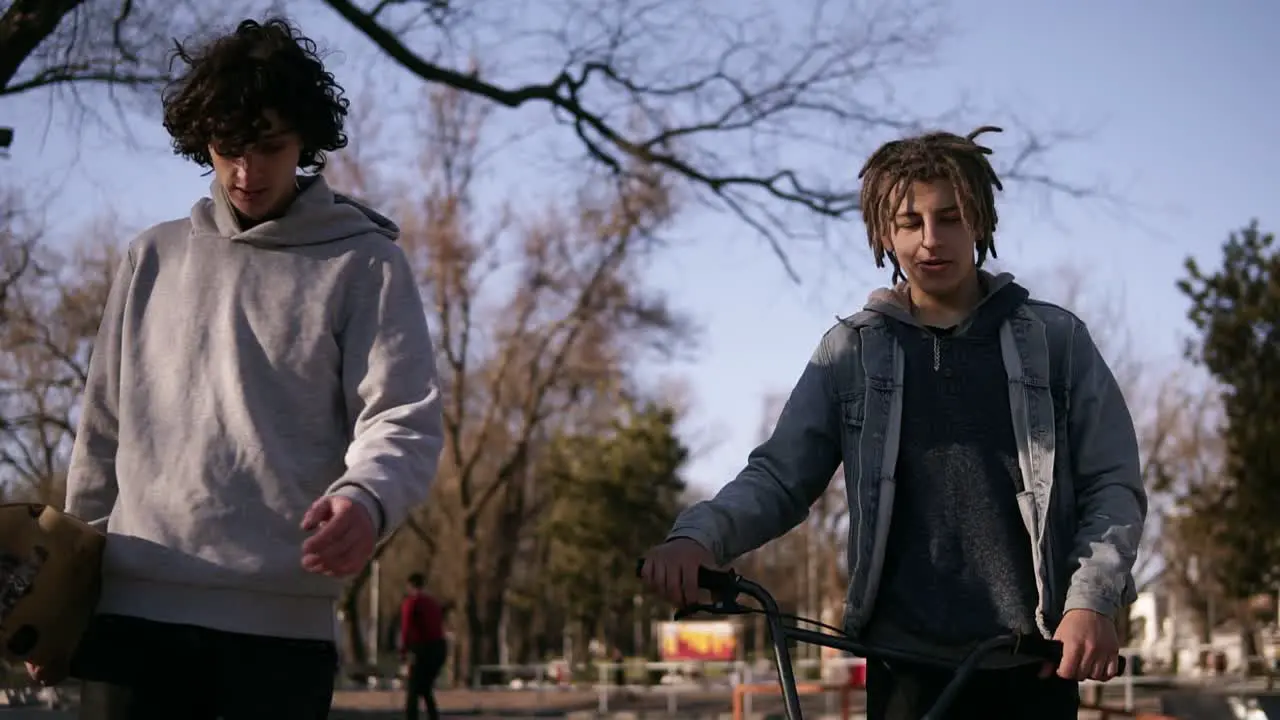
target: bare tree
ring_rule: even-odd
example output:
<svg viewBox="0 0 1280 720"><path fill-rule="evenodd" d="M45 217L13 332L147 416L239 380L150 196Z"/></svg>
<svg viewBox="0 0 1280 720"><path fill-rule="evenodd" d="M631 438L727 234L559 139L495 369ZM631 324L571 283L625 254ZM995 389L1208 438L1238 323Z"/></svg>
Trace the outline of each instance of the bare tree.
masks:
<svg viewBox="0 0 1280 720"><path fill-rule="evenodd" d="M148 61L154 57L136 31L142 27L168 27L168 18L157 17L156 7L128 0L116 2L86 2L82 0L14 0L0 16L0 95L10 95L63 83L89 82L130 84L150 84L163 80L164 75ZM160 48L167 48L166 38L161 38Z"/></svg>
<svg viewBox="0 0 1280 720"><path fill-rule="evenodd" d="M0 323L7 323L21 283L26 278L41 271L33 256L36 251L40 232L24 209L19 193L6 189L0 189Z"/></svg>
<svg viewBox="0 0 1280 720"><path fill-rule="evenodd" d="M86 119L128 132L128 122L120 122L128 113L154 99L157 90L172 77L168 57L176 38L184 38L250 8L252 0L212 4L186 0L13 0L0 6L0 98L42 90L59 92L67 107L77 114L76 120ZM104 91L87 94L83 91L91 87Z"/></svg>
<svg viewBox="0 0 1280 720"><path fill-rule="evenodd" d="M1199 628L1199 642L1209 642L1215 624L1231 614L1225 592L1212 569L1217 561L1217 550L1211 541L1212 533L1204 532L1194 510L1183 503L1183 499L1200 496L1197 490L1213 488L1222 482L1225 459L1225 442L1221 433L1222 411L1217 393L1196 386L1190 373L1185 371L1170 378L1166 386L1165 417L1165 441L1148 460L1153 487L1163 501L1163 531L1154 545L1162 561L1160 577L1165 590L1192 616Z"/></svg>
<svg viewBox="0 0 1280 720"><path fill-rule="evenodd" d="M896 102L891 86L897 73L930 64L945 32L934 1L853 4L810 0L800 7L761 2L631 2L627 0L555 0L539 3L425 0L323 1L394 63L432 86L452 88L505 108L543 109L547 125L564 129L558 136L578 146L589 162L618 176L651 166L684 183L690 198L735 215L763 237L794 278L787 250L798 238L820 235L830 221L845 219L858 212L856 168L876 140L942 123L953 124L974 113L961 106L934 116ZM149 89L169 78L163 55L175 37L231 22L268 3L252 0L234 5L143 0L14 0L0 16L0 95L59 86L74 88L89 83ZM1004 178L1075 198L1097 195L1097 187L1056 178L1043 163L1053 147L1073 138L1067 133L1026 131L1000 169ZM475 57L487 58L483 74L472 63ZM82 111L99 106L81 101Z"/></svg>
<svg viewBox="0 0 1280 720"><path fill-rule="evenodd" d="M0 476L5 497L61 505L66 466L75 431L74 418L86 378L89 357L118 259L118 251L107 245L81 247L65 257L44 248L31 249L38 237L12 225L8 230L0 227L0 239L10 262L4 290L4 311L0 334ZM112 229L103 224L91 237L113 237Z"/></svg>
<svg viewBox="0 0 1280 720"><path fill-rule="evenodd" d="M336 157L330 172L334 183L365 196L391 198L403 231L401 242L420 274L424 297L431 311L445 404L446 443L433 502L414 516L450 552L434 561L433 570L446 585L457 589L465 669L497 660L498 637L494 631L503 613L506 587L525 537L525 519L538 512L536 478L532 473L540 445L555 431L592 426L618 405L609 401L630 390L630 373L649 350L664 353L687 337L684 321L640 283L641 259L661 246L658 233L674 213L674 199L660 176L637 174L645 180L588 182L568 207L553 207L536 217L518 218L500 209L479 208L472 186L479 171L488 108L473 96L454 90L432 92L422 114L427 122L413 136L423 138L421 173L388 190L371 171Z"/></svg>
<svg viewBox="0 0 1280 720"><path fill-rule="evenodd" d="M618 174L631 168L657 166L686 181L699 200L732 213L764 237L793 278L787 243L858 212L858 183L854 175L870 139L917 130L945 121L957 122L961 107L934 117L897 104L886 87L897 72L927 64L944 34L936 5L931 2L856 4L811 0L801 8L760 2L629 2L625 0L566 0L538 5L539 12L519 13L508 3L383 0L363 7L354 0L323 0L396 63L427 82L453 87L508 108L541 106L579 142L590 160ZM1041 164L1050 147L1070 136L1028 133L1002 169L1003 177L1079 198L1095 194L1095 188L1054 178ZM828 177L816 163L795 162L797 157L835 153L845 158L836 177ZM509 57L511 71L479 73L470 65L470 57ZM495 39L460 43L459 37Z"/></svg>
<svg viewBox="0 0 1280 720"><path fill-rule="evenodd" d="M1243 652L1251 672L1259 669L1256 662L1261 649L1257 632L1260 622L1274 619L1274 597L1270 594L1241 598L1223 573L1231 548L1224 543L1218 504L1228 495L1229 479L1226 469L1228 439L1222 434L1226 418L1219 389L1187 367L1169 375L1163 385L1158 415L1164 421L1153 427L1152 437L1163 438L1146 457L1146 469L1161 522L1160 534L1152 542L1152 552L1160 557L1159 578L1164 592L1196 626L1196 643L1211 644L1214 632L1226 621L1236 621Z"/></svg>
<svg viewBox="0 0 1280 720"><path fill-rule="evenodd" d="M839 609L843 607L848 578L845 559L848 536L849 512L844 480L844 471L841 467L836 470L829 486L810 508L805 519L781 537L745 555L734 563L736 569L773 588L781 605L798 616L836 625L840 624ZM758 440L763 441L771 434L786 400L785 394L769 393L763 397ZM770 649L764 618L757 618L750 626L743 641L759 657L765 657ZM817 648L808 648L809 652L817 653Z"/></svg>

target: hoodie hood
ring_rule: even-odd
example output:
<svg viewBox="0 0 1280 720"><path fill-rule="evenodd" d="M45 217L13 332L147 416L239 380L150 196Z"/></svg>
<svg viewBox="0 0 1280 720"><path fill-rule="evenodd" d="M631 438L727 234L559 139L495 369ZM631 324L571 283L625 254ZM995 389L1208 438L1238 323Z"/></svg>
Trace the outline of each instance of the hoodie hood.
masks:
<svg viewBox="0 0 1280 720"><path fill-rule="evenodd" d="M301 177L297 179L300 191L283 216L257 224L245 231L241 225L225 189L215 180L211 183L210 197L202 198L193 206L191 216L194 231L198 234L208 234L256 246L275 247L316 245L374 233L396 242L400 234L398 226L388 218L348 197L332 191L322 176Z"/></svg>
<svg viewBox="0 0 1280 720"><path fill-rule="evenodd" d="M979 281L984 291L984 295L969 316L956 327L956 334L997 332L1000 324L1015 312L1029 297L1029 292L1014 281L1014 275L1006 272L995 275L979 269ZM908 325L923 327L912 314L907 282L903 281L892 287L880 288L870 294L864 309Z"/></svg>

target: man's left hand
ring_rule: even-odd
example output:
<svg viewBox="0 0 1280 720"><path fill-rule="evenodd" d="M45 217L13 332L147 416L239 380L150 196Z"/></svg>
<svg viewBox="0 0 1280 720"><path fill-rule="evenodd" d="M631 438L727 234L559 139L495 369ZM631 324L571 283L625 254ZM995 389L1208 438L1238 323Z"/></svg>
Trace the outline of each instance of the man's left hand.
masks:
<svg viewBox="0 0 1280 720"><path fill-rule="evenodd" d="M1054 639L1062 643L1063 647L1062 657L1056 668L1056 673L1061 678L1079 681L1089 679L1105 682L1114 677L1118 672L1119 643L1115 622L1109 617L1087 609L1074 609L1066 612L1054 635ZM1040 677L1049 677L1055 670L1052 663L1046 663Z"/></svg>
<svg viewBox="0 0 1280 720"><path fill-rule="evenodd" d="M364 507L348 498L330 495L321 498L312 505L304 516L301 527L307 531L317 531L302 544L302 567L310 572L337 577L346 577L358 572L372 556L376 541L376 532L372 518Z"/></svg>

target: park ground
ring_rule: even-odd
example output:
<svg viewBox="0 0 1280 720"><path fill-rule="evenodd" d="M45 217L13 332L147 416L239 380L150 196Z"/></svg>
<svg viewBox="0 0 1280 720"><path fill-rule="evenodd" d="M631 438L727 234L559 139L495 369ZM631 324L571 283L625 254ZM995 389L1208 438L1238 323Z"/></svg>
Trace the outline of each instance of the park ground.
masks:
<svg viewBox="0 0 1280 720"><path fill-rule="evenodd" d="M449 690L437 693L438 703L444 716L483 718L541 717L593 720L606 717L612 720L669 717L666 695L657 693L611 694L608 713L599 713L599 693L587 690L534 692L530 691L493 691ZM335 697L334 720L354 720L358 718L388 718L400 716L403 701L401 691L339 691ZM696 718L710 720L731 720L731 693L727 690L679 692L676 718ZM836 694L807 696L802 699L806 718L840 718L840 701ZM777 696L760 696L753 699L753 717L781 716L782 706ZM1135 695L1135 709L1156 712L1160 710L1160 696L1154 691L1139 688ZM862 693L855 691L850 696L850 720L860 720L864 707ZM1123 698L1119 689L1108 688L1102 700L1107 705L1120 708ZM1097 713L1082 712L1081 719L1098 717Z"/></svg>
<svg viewBox="0 0 1280 720"><path fill-rule="evenodd" d="M606 712L601 712L599 694L592 690L505 691L505 690L444 690L436 694L444 717L483 720L502 718L553 718L567 720L732 720L730 692L726 689L679 692L677 712L670 715L665 694L612 692ZM1133 711L1171 716L1184 720L1237 720L1241 708L1234 711L1228 698L1234 691L1227 688L1136 686ZM397 690L340 690L335 694L333 720L389 719L403 717L403 694ZM840 700L834 693L802 697L804 716L810 720L841 720ZM74 710L51 711L33 708L0 708L0 720L50 720L75 718ZM753 697L751 720L770 720L783 717L781 703L776 696ZM1262 699L1262 714L1244 717L1280 720L1280 694ZM1100 700L1102 706L1118 709L1123 706L1123 690L1109 685ZM851 693L848 720L863 720L864 703L860 691ZM1124 713L1106 715L1095 710L1081 710L1080 720L1119 720L1136 716ZM74 701L74 690L67 699Z"/></svg>

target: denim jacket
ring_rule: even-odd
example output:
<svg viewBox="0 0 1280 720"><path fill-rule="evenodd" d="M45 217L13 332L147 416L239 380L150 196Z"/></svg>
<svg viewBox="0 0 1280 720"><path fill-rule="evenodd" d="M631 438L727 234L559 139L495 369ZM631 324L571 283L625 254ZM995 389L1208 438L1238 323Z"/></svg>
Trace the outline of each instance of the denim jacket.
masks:
<svg viewBox="0 0 1280 720"><path fill-rule="evenodd" d="M1000 344L1010 387L1009 402L1024 489L1017 498L1031 542L1038 597L1035 615L1040 632L1049 637L1066 610L1086 608L1111 617L1137 597L1131 573L1147 513L1135 428L1120 388L1079 317L1055 305L1029 299L1000 329ZM844 620L845 630L856 638L864 628L875 603L891 522L903 400L903 352L886 327L885 314L913 323L902 287L873 292L863 312L838 322L824 336L789 397L770 437L750 454L746 467L711 499L692 506L679 516L668 537L689 537L710 550L718 563L725 564L798 526L842 464L849 510L848 568L850 577ZM1011 275L983 276L989 292L1013 280Z"/></svg>

